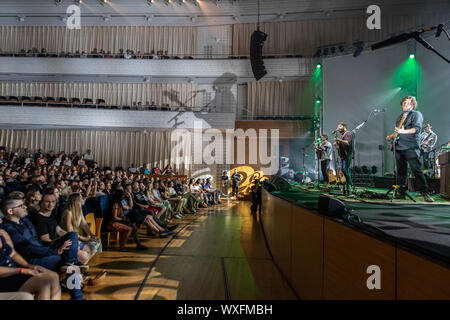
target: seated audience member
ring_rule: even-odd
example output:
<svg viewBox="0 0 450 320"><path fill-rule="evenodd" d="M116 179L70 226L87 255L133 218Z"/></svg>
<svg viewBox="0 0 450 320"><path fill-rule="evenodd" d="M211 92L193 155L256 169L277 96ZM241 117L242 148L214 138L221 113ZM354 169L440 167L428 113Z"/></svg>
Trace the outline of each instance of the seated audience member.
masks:
<svg viewBox="0 0 450 320"><path fill-rule="evenodd" d="M40 210L34 215L29 217L33 223L35 227L37 234L41 241L48 242L52 242L57 240L61 238L67 234L75 233L78 238L78 245L80 238L77 234L78 230L68 232L59 226L57 221L55 217L52 213L56 205L57 201L55 195L51 193L47 194L44 194L40 206ZM87 246L79 245L78 254L78 259L82 264L86 264L90 257L90 248Z"/></svg>
<svg viewBox="0 0 450 320"><path fill-rule="evenodd" d="M131 50L127 49L125 55L124 53L124 58L127 59L131 59L133 57L132 52Z"/></svg>
<svg viewBox="0 0 450 320"><path fill-rule="evenodd" d="M132 163L128 169L129 172L134 174L139 172L137 170L137 169L133 163Z"/></svg>
<svg viewBox="0 0 450 320"><path fill-rule="evenodd" d="M147 164L144 164L142 168L141 169L140 173L148 175L150 174L148 167L147 169Z"/></svg>
<svg viewBox="0 0 450 320"><path fill-rule="evenodd" d="M0 175L0 201L4 199L6 195L6 185L2 175Z"/></svg>
<svg viewBox="0 0 450 320"><path fill-rule="evenodd" d="M45 177L42 175L34 175L31 180L31 184L27 186L27 191L37 190L38 191L42 194L45 188Z"/></svg>
<svg viewBox="0 0 450 320"><path fill-rule="evenodd" d="M79 236L79 241L81 250L78 255L80 262L86 264L90 259L97 251L100 245L100 240L96 236L92 234L88 225L84 217L82 209L82 198L80 193L74 193L69 196L67 203L67 208L64 213L62 219L62 223L63 229L67 232L78 232L81 228L87 236Z"/></svg>
<svg viewBox="0 0 450 320"><path fill-rule="evenodd" d="M15 292L35 294L38 300L61 300L61 289L58 274L43 267L29 264L19 253L15 251L13 242L8 234L5 230L0 229L0 300L11 299L15 299ZM2 222L2 214L0 214L0 227ZM32 298L25 300L32 300ZM7 296L5 293L9 293Z"/></svg>
<svg viewBox="0 0 450 320"><path fill-rule="evenodd" d="M47 164L47 161L43 154L40 154L36 161L36 165L38 166L42 166Z"/></svg>
<svg viewBox="0 0 450 320"><path fill-rule="evenodd" d="M159 184L158 180L153 182L153 187L151 191L152 201L156 203L159 206L163 206L167 209L166 210L163 215L162 214L159 218L164 222L171 219L174 214L175 214L173 209L169 201L163 198L159 190Z"/></svg>
<svg viewBox="0 0 450 320"><path fill-rule="evenodd" d="M86 153L84 155L84 159L88 168L94 167L93 166L94 162L94 155L92 154L91 149L88 149Z"/></svg>
<svg viewBox="0 0 450 320"><path fill-rule="evenodd" d="M38 191L40 190L31 190L27 192L25 204L27 206L27 210L30 215L34 214L38 212L40 208L39 204L42 199L42 194Z"/></svg>
<svg viewBox="0 0 450 320"><path fill-rule="evenodd" d="M162 174L161 169L157 166L152 169L152 174L162 175L160 174Z"/></svg>
<svg viewBox="0 0 450 320"><path fill-rule="evenodd" d="M223 194L221 191L213 188L211 182L211 178L207 178L204 186L205 191L210 193L214 196L213 197L214 204L220 204L220 198Z"/></svg>
<svg viewBox="0 0 450 320"><path fill-rule="evenodd" d="M173 175L174 173L172 168L170 164L168 164L165 168L163 172L161 173L164 175Z"/></svg>
<svg viewBox="0 0 450 320"><path fill-rule="evenodd" d="M65 156L64 162L64 166L67 167L72 167L72 162L68 156Z"/></svg>
<svg viewBox="0 0 450 320"><path fill-rule="evenodd" d="M86 163L84 159L84 156L81 156L81 157L78 161L77 167L78 165L78 170L79 170L83 169L81 168L86 169L82 172L86 172L87 167Z"/></svg>
<svg viewBox="0 0 450 320"><path fill-rule="evenodd" d="M169 201L173 201L175 203L176 207L175 212L180 216L183 218L185 213L190 213L192 212L188 209L187 204L188 200L180 195L179 195L175 189L175 185L173 181L169 181L166 189L166 193L169 197Z"/></svg>
<svg viewBox="0 0 450 320"><path fill-rule="evenodd" d="M136 109L140 111L144 110L143 109L142 103L140 102L138 102Z"/></svg>
<svg viewBox="0 0 450 320"><path fill-rule="evenodd" d="M198 180L196 182L195 179L190 179L189 184L190 191L196 198L199 203L199 206L204 208L208 207L207 201L208 201L202 189Z"/></svg>

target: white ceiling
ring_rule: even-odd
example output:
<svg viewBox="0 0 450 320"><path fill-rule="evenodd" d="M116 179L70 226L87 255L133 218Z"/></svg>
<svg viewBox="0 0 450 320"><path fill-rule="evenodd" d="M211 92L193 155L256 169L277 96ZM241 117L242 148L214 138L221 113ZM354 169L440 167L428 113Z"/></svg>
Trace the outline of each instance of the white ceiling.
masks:
<svg viewBox="0 0 450 320"><path fill-rule="evenodd" d="M165 0L155 0L151 6L147 5L147 0L107 0L106 4L101 0L85 0L79 5L81 9L81 25L103 25L107 26L120 25L216 25L257 22L257 0L200 0L197 7L194 0L173 0L169 3ZM445 0L314 0L260 0L260 22L271 22L285 20L292 20L347 17L358 15L367 15L366 11L367 7L375 2L381 7L382 15L405 14L423 14L437 12L448 11L450 20L450 1ZM64 25L60 18L66 16L66 10L70 5L75 4L74 0L61 0L58 6L54 0L0 0L0 25ZM25 21L19 21L18 17L23 17ZM151 17L151 21L147 21L146 17Z"/></svg>

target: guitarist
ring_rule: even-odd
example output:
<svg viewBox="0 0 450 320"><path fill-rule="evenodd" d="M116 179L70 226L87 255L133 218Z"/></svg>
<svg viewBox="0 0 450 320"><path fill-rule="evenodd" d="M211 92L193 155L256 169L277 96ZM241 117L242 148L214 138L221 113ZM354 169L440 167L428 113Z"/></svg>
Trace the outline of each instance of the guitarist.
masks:
<svg viewBox="0 0 450 320"><path fill-rule="evenodd" d="M330 142L328 141L328 137L325 133L321 137L321 141L320 145L313 147L316 149L317 155L320 161L321 171L323 176L324 182L324 187L328 187L329 181L328 170L329 172L329 166L331 158L332 146Z"/></svg>
<svg viewBox="0 0 450 320"><path fill-rule="evenodd" d="M431 152L437 141L437 135L431 130L432 126L428 123L424 125L423 131L420 135L420 144L421 154L423 158L423 164L425 169L430 169L431 167L430 163L429 154Z"/></svg>
<svg viewBox="0 0 450 320"><path fill-rule="evenodd" d="M351 166L353 150L353 136L351 132L347 130L347 125L341 122L340 122L337 129L342 136L339 138L334 138L335 142L334 144L338 150L339 155L341 159L341 169L345 177L344 191L343 194L348 196L351 195L351 189L353 186L353 182L351 178Z"/></svg>
<svg viewBox="0 0 450 320"><path fill-rule="evenodd" d="M390 136L388 138L394 138L398 136L397 140L395 142L395 157L397 169L397 184L400 185L400 192L404 193L407 188L406 184L407 178L407 169L408 163L419 185L419 189L426 202L433 202L434 200L430 197L426 180L422 170L422 166L419 157L420 153L419 148L419 135L422 128L423 118L421 112L415 110L418 104L415 97L411 96L406 96L400 102L403 112L397 119L394 137Z"/></svg>

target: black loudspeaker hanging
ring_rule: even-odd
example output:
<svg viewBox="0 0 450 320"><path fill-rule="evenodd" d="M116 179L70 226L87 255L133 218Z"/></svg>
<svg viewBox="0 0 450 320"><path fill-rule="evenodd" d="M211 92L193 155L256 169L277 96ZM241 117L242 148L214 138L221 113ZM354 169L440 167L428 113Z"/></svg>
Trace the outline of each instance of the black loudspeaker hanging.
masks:
<svg viewBox="0 0 450 320"><path fill-rule="evenodd" d="M264 42L267 38L267 34L258 30L254 31L251 37L250 52L251 65L254 76L257 81L259 80L267 74L267 72L265 68L263 59L262 55L262 51Z"/></svg>

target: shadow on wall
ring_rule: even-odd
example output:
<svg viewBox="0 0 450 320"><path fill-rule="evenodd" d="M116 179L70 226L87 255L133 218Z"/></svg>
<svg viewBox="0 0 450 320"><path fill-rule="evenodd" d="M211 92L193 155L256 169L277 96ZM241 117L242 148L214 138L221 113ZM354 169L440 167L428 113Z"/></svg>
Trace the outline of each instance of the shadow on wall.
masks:
<svg viewBox="0 0 450 320"><path fill-rule="evenodd" d="M193 110L190 102L195 99L199 93L206 94L206 89L193 91L189 97L184 101L181 100L180 93L174 90L167 90L163 91L163 95L169 99L172 104L180 106L180 110L199 112L196 116L210 124L208 121L208 116L200 113L207 112L230 112L235 113L237 105L237 100L232 89L237 83L237 76L232 73L225 73L213 81L212 89L214 92L214 97L210 101L204 102L205 104ZM180 111L170 120L174 122L172 129L177 129L181 125L185 123L179 120L183 113L184 112Z"/></svg>

